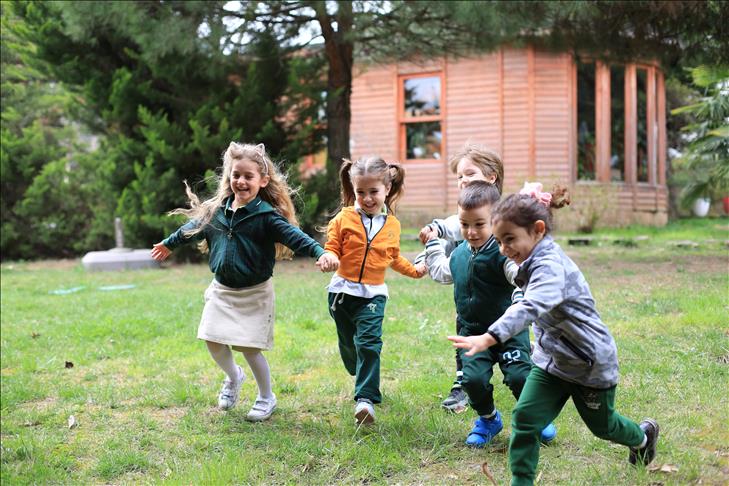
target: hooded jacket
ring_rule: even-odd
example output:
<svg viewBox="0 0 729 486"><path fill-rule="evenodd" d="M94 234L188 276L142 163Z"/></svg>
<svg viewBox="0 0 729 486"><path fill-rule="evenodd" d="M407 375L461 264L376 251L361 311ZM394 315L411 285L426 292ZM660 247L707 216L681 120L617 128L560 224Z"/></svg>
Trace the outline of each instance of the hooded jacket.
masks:
<svg viewBox="0 0 729 486"><path fill-rule="evenodd" d="M616 385L618 381L617 349L614 340L607 327L601 320L587 282L577 266L554 241L548 234L534 248L530 256L521 264L515 280L524 292L523 299L507 309L503 316L491 325L488 332L501 343L534 323L535 344L532 359L534 364L548 373L565 380L593 388L606 389Z"/></svg>

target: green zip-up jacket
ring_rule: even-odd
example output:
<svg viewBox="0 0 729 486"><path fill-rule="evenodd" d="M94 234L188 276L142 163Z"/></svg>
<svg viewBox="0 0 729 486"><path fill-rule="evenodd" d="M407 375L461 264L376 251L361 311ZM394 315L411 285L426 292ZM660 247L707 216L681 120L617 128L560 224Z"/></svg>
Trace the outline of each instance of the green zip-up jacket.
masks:
<svg viewBox="0 0 729 486"><path fill-rule="evenodd" d="M493 235L479 250L473 250L467 241L463 241L451 254L449 264L454 286L454 297L459 321L473 333L484 333L506 310L512 304L512 294L514 287L509 281L505 271L506 257L500 254Z"/></svg>
<svg viewBox="0 0 729 486"><path fill-rule="evenodd" d="M198 226L198 221L192 220L182 226L162 242L170 251L186 243L206 239L209 249L209 266L218 282L231 288L241 288L256 285L269 279L272 275L275 262L275 243L281 243L297 253L317 258L324 253L323 248L314 240L298 228L292 225L268 203L257 197L253 201L235 211L227 210L229 200L223 203L202 231L192 236L185 234Z"/></svg>

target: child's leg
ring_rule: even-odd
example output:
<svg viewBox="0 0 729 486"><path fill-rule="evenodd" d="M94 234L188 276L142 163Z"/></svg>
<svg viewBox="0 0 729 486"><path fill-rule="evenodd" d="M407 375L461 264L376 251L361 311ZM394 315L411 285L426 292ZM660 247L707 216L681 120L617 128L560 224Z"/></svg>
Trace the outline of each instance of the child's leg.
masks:
<svg viewBox="0 0 729 486"><path fill-rule="evenodd" d="M582 419L594 435L602 439L631 447L637 447L642 444L645 434L638 424L616 412L614 408L616 386L606 390L598 390L573 384L572 399Z"/></svg>
<svg viewBox="0 0 729 486"><path fill-rule="evenodd" d="M570 395L568 383L550 375L534 365L531 370L512 416L512 432L509 445L509 461L512 474L512 486L525 485L533 485L539 458L540 440L540 432L557 417Z"/></svg>
<svg viewBox="0 0 729 486"><path fill-rule="evenodd" d="M478 353L473 356L466 356L464 350L462 350L463 374L462 385L468 396L471 407L481 416L490 416L494 413L495 409L493 398L493 386L490 382L493 374L493 365L498 359L496 355L492 350L488 350Z"/></svg>
<svg viewBox="0 0 729 486"><path fill-rule="evenodd" d="M370 299L354 298L352 309L356 328L354 338L354 343L357 355L357 369L355 385L355 400L362 398L370 400L374 403L381 403L381 395L379 387L380 381L380 355L382 348L382 325L386 300L386 296L377 296Z"/></svg>
<svg viewBox="0 0 729 486"><path fill-rule="evenodd" d="M207 341L206 342L207 347L211 356L220 367L228 376L231 381L236 382L240 381L243 377L242 371L236 364L229 346L224 344Z"/></svg>
<svg viewBox="0 0 729 486"><path fill-rule="evenodd" d="M518 400L531 369L532 365L530 354L529 331L525 330L506 341L498 351L498 359L499 365L504 377L503 383L507 385L516 399Z"/></svg>
<svg viewBox="0 0 729 486"><path fill-rule="evenodd" d="M329 293L328 299L329 305L329 313L334 320L337 328L338 344L341 358L346 369L350 375L355 376L357 367L357 355L354 343L354 336L356 328L353 318L344 303L344 298L349 296L339 294Z"/></svg>
<svg viewBox="0 0 729 486"><path fill-rule="evenodd" d="M273 396L271 384L270 368L265 357L260 349L239 347L238 349L242 352L255 378L259 390L258 395L264 399L268 399Z"/></svg>

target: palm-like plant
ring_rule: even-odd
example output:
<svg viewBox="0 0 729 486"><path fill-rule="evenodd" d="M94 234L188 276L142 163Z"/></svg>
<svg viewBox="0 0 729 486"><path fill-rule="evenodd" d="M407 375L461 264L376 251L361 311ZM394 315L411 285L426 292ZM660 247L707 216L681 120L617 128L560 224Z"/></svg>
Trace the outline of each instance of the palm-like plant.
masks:
<svg viewBox="0 0 729 486"><path fill-rule="evenodd" d="M693 83L703 91L704 95L699 102L672 110L672 114L688 113L696 120L682 129L691 140L682 156L676 162L690 174L691 179L683 189L681 195L681 204L687 206L699 198L715 198L729 195L729 66L700 66L691 70Z"/></svg>

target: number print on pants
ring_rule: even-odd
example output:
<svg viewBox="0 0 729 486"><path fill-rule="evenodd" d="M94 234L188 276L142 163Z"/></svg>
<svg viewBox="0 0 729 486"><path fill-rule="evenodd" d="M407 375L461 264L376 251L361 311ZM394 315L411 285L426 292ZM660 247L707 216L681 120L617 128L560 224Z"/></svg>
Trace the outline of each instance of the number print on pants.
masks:
<svg viewBox="0 0 729 486"><path fill-rule="evenodd" d="M509 351L505 352L502 354L502 358L506 365L507 364L512 364L512 363L520 361L521 355L520 350L514 350L509 352Z"/></svg>

